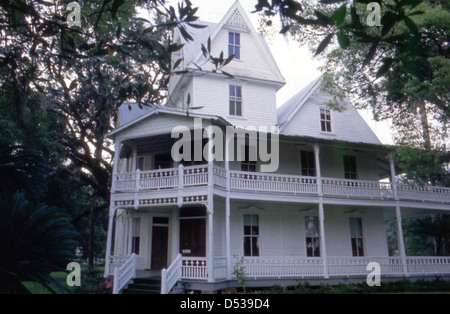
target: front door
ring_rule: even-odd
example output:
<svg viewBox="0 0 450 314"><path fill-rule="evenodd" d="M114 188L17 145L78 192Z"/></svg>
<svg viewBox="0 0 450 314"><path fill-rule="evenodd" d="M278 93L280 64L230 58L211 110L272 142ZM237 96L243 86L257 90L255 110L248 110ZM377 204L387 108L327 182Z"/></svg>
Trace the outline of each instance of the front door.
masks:
<svg viewBox="0 0 450 314"><path fill-rule="evenodd" d="M165 217L153 217L152 234L151 269L155 270L159 270L167 267L168 253L168 237L169 235L168 230L169 222L169 218Z"/></svg>
<svg viewBox="0 0 450 314"><path fill-rule="evenodd" d="M206 222L204 218L198 218L194 219L180 219L180 252L183 256L204 257L206 256L206 243L205 239L206 233Z"/></svg>

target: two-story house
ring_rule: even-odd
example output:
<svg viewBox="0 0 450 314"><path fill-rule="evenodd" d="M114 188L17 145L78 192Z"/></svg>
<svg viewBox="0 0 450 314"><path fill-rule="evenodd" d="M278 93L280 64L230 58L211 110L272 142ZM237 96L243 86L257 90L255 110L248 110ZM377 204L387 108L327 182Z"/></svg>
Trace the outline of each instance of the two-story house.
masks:
<svg viewBox="0 0 450 314"><path fill-rule="evenodd" d="M338 111L327 106L333 98L321 89L321 77L315 80L280 108L276 107L276 92L285 85L285 81L263 37L257 33L241 5L237 1L219 23L203 23L206 28L190 28L194 41L185 43L178 33L174 38L186 46L172 59L184 58L179 69L187 69L189 73L171 77L167 105L142 108L127 103L120 111L120 124L109 136L116 141L107 246L105 275L114 277L115 292L119 293L130 281L134 280L128 291L144 291L146 286L138 277L161 276L161 293L168 293L178 281L188 282L192 290L215 290L237 286L236 268L245 273L248 286L269 286L275 284L295 284L300 280L341 280L345 278L365 278L369 272L366 265L376 261L381 267L382 278L402 278L406 276L439 275L450 273L450 257L414 257L406 255L402 227L402 217L429 214L450 209L450 189L432 186L421 186L402 184L396 181L396 169L390 148L382 145L370 128L350 103L345 101L340 104L346 110ZM261 172L263 161L251 159L248 141L231 141L229 136L223 138L224 160L213 160L203 157L194 161L174 161L172 149L177 140L171 136L173 130L181 126L193 134L200 118L204 129L213 126L221 130L234 126L272 127L278 138L269 144L279 147L279 166L275 172ZM222 51L235 58L225 69L233 78L213 72L200 48L209 38L216 56ZM396 220L398 255L389 256L385 226L386 220ZM245 153L241 162L229 155L238 149L238 144ZM194 109L187 109L188 97Z"/></svg>

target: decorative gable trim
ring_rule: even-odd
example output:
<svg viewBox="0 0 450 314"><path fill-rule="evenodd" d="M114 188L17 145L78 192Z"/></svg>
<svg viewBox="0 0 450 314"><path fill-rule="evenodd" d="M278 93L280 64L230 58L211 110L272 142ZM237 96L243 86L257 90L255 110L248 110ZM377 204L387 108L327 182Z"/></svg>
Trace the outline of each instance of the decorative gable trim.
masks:
<svg viewBox="0 0 450 314"><path fill-rule="evenodd" d="M245 20L241 14L239 9L237 8L236 8L224 25L227 28L232 30L236 30L242 32L248 32L249 28Z"/></svg>

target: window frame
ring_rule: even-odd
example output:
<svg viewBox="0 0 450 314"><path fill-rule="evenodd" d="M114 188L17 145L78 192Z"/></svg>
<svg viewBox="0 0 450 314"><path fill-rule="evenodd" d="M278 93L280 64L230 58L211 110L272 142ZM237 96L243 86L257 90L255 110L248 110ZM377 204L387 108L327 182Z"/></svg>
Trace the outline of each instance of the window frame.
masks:
<svg viewBox="0 0 450 314"><path fill-rule="evenodd" d="M305 216L304 218L305 232L305 241L306 253L306 257L321 257L321 247L320 228L319 217L317 216ZM319 231L318 236L311 236L307 234L308 227L307 229L308 220L313 220L317 222L317 230ZM308 248L309 243L316 243L319 245L316 249ZM308 251L311 249L311 253ZM310 241L307 240L310 239Z"/></svg>
<svg viewBox="0 0 450 314"><path fill-rule="evenodd" d="M313 151L302 150L301 152L300 150L300 159L301 175L303 176L316 177L317 175L317 170L316 166L315 155Z"/></svg>
<svg viewBox="0 0 450 314"><path fill-rule="evenodd" d="M349 223L351 244L352 256L355 257L362 257L366 256L365 245L365 241L363 223L363 219L360 217L349 217ZM353 234L352 221L359 221L360 231L361 231L361 235L355 235Z"/></svg>
<svg viewBox="0 0 450 314"><path fill-rule="evenodd" d="M243 90L241 85L237 85L231 84L229 86L229 116L236 117L243 117Z"/></svg>
<svg viewBox="0 0 450 314"><path fill-rule="evenodd" d="M326 133L331 134L333 133L332 116L332 112L331 108L321 107L319 112L320 122L320 129L322 133Z"/></svg>
<svg viewBox="0 0 450 314"><path fill-rule="evenodd" d="M260 218L258 214L247 213L243 215L243 256L248 257L259 257L261 253L260 246ZM249 241L250 247L249 245L250 252L247 252L246 248L247 238L251 241ZM257 223L256 225L252 225L253 217L256 217ZM249 216L250 225L246 225L246 216ZM250 234L246 234L246 227L250 227ZM257 227L257 231L254 235L254 231L253 227ZM257 252L253 252L255 245ZM257 241L254 245L253 241Z"/></svg>
<svg viewBox="0 0 450 314"><path fill-rule="evenodd" d="M358 178L358 172L356 156L354 155L343 155L344 176L345 179L352 180L357 180Z"/></svg>
<svg viewBox="0 0 450 314"><path fill-rule="evenodd" d="M133 226L132 234L131 249L131 253L133 253L137 255L140 255L141 243L141 239L140 232L142 224L142 222L141 217L134 217L132 221Z"/></svg>
<svg viewBox="0 0 450 314"><path fill-rule="evenodd" d="M233 31L229 31L228 34L228 56L234 56L235 61L236 60L241 60L241 33Z"/></svg>

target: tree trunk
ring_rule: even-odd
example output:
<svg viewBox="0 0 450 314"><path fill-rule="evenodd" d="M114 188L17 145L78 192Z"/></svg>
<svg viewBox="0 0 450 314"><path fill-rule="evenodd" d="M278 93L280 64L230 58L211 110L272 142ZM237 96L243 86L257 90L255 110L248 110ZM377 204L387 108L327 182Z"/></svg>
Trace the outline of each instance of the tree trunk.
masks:
<svg viewBox="0 0 450 314"><path fill-rule="evenodd" d="M95 234L94 236L95 228L95 196L91 196L90 213L89 231L88 248L88 265L91 267L95 266L94 265L94 244Z"/></svg>
<svg viewBox="0 0 450 314"><path fill-rule="evenodd" d="M431 149L431 139L430 128L427 113L426 105L425 101L421 100L417 102L417 106L421 121L422 131L422 135L424 143L424 149L429 150Z"/></svg>

